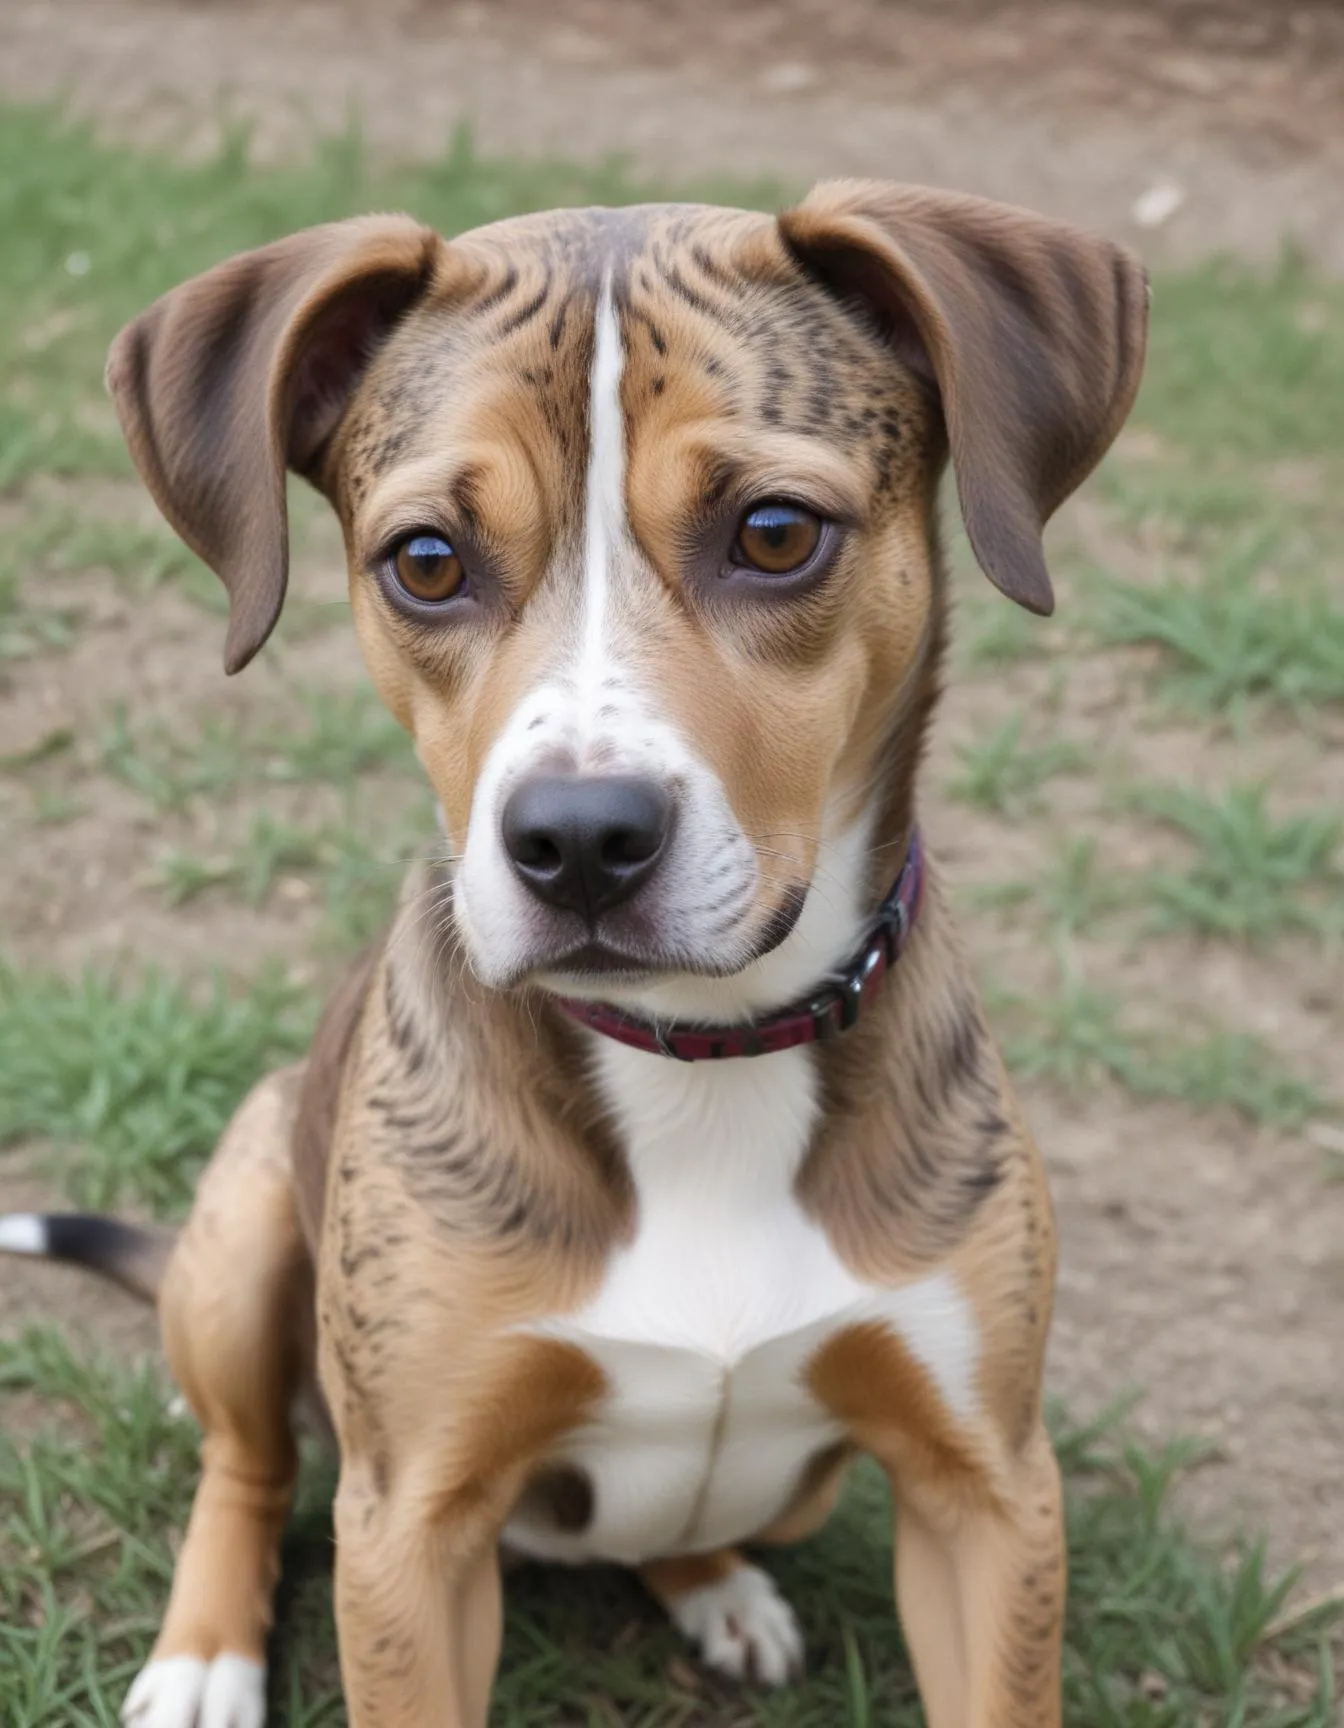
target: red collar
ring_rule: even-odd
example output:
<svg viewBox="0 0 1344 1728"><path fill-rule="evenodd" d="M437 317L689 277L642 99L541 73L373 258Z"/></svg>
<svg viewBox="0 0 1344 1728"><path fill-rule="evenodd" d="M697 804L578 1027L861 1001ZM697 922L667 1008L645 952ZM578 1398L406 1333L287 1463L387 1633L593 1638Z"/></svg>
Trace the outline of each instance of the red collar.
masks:
<svg viewBox="0 0 1344 1728"><path fill-rule="evenodd" d="M708 1027L692 1022L657 1023L634 1016L608 1004L560 997L560 1004L573 1019L623 1044L683 1061L710 1060L767 1054L815 1042L830 1042L854 1024L875 996L885 975L903 953L919 912L925 882L925 859L919 831L914 830L900 875L880 908L868 937L836 981L825 985L805 1001L759 1020L721 1027Z"/></svg>

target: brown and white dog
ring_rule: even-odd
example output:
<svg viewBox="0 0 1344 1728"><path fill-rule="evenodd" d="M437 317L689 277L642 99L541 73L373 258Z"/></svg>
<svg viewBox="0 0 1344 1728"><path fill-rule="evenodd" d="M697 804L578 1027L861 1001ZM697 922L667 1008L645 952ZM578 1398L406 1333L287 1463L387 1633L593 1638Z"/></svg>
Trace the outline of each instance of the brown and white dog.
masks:
<svg viewBox="0 0 1344 1728"><path fill-rule="evenodd" d="M500 1544L559 1561L630 1564L716 1668L777 1683L800 1665L805 1640L790 1608L738 1545L804 1537L827 1517L852 1454L872 1453L890 1475L897 1514L896 1594L931 1728L1035 1728L1058 1721L1065 1568L1057 1467L1040 1413L1055 1253L1047 1186L915 829L916 775L937 691L949 609L935 498L949 453L975 557L1005 595L1049 612L1041 526L1098 461L1131 408L1142 366L1148 294L1140 265L1112 245L1023 212L945 193L835 182L780 217L686 206L550 212L446 240L406 217L370 217L308 231L223 264L155 303L116 339L108 379L137 465L166 517L229 589L228 671L243 668L273 629L287 584L286 467L312 479L341 518L356 629L376 688L413 740L442 810L442 860L411 872L393 928L330 1002L307 1062L263 1081L230 1124L172 1252L107 1221L9 1219L0 1244L82 1260L157 1292L169 1362L204 1430L203 1473L159 1642L125 1705L132 1728L254 1728L264 1717L263 1648L295 1465L291 1410L315 1376L338 1442L336 1601L344 1688L355 1728L474 1728L485 1721L501 1631Z"/></svg>

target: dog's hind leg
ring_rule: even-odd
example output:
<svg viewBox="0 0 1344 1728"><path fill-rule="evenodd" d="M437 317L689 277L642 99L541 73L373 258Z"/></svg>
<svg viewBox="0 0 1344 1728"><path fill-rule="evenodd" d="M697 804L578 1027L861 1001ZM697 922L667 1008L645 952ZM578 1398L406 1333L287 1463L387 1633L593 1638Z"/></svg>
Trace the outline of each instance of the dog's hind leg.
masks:
<svg viewBox="0 0 1344 1728"><path fill-rule="evenodd" d="M161 1330L172 1371L204 1429L201 1476L160 1635L122 1710L127 1728L261 1728L265 1714L265 1647L278 1568L278 1545L289 1509L297 1460L291 1413L296 1396L313 1372L313 1273L296 1213L290 1170L290 1140L299 1072L289 1069L262 1082L238 1110L200 1184L193 1211L168 1264L160 1297Z"/></svg>
<svg viewBox="0 0 1344 1728"><path fill-rule="evenodd" d="M735 1549L723 1549L714 1552L652 1562L640 1568L640 1578L683 1633L696 1644L704 1663L736 1679L751 1679L778 1686L802 1673L803 1639L794 1611L766 1572L746 1561Z"/></svg>

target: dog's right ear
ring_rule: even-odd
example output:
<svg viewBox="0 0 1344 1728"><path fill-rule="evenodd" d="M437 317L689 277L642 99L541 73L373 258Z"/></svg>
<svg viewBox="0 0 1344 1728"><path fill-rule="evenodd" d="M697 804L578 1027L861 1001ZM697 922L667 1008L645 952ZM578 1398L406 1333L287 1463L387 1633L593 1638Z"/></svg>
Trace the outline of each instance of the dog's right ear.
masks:
<svg viewBox="0 0 1344 1728"><path fill-rule="evenodd" d="M110 349L106 379L133 458L158 507L178 534L221 577L231 600L224 669L240 671L263 644L280 614L288 576L286 468L312 476L378 343L430 286L447 248L438 235L406 216L356 218L311 229L227 261L165 295L121 331Z"/></svg>
<svg viewBox="0 0 1344 1728"><path fill-rule="evenodd" d="M1148 320L1147 277L1138 259L1106 241L1027 211L940 190L857 181L825 183L779 220L782 237L799 264L838 295L865 308L901 359L937 389L968 537L984 574L1006 595L1038 614L1052 611L1053 595L1042 543L1043 526L1107 451L1133 405L1142 372Z"/></svg>

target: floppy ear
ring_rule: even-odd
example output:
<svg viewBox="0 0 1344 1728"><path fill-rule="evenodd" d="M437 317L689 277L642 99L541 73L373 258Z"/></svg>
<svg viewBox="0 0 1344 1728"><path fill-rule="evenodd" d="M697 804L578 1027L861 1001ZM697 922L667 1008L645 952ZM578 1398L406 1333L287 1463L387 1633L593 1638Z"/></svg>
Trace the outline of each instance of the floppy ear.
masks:
<svg viewBox="0 0 1344 1728"><path fill-rule="evenodd" d="M244 667L268 637L281 609L289 571L285 468L313 475L375 346L429 286L444 244L439 237L407 216L361 218L313 228L228 261L166 294L120 332L110 350L106 378L132 456L157 505L177 533L219 575L230 595L230 612L224 664L230 674Z"/></svg>
<svg viewBox="0 0 1344 1728"><path fill-rule="evenodd" d="M938 391L967 534L982 570L1001 591L1032 611L1048 615L1054 603L1041 540L1043 525L1104 455L1131 409L1140 379L1146 341L1148 288L1142 264L1115 245L1023 210L950 193L869 182L823 183L799 206L779 217L783 240L805 269L838 292L867 304L902 358L931 379Z"/></svg>

